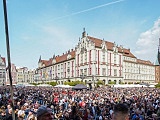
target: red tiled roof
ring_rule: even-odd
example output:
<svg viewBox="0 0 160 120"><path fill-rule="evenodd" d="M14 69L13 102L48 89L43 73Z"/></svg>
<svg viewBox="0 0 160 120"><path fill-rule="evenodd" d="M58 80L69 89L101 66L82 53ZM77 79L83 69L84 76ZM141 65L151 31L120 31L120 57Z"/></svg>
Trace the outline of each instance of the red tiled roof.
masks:
<svg viewBox="0 0 160 120"><path fill-rule="evenodd" d="M96 47L101 47L102 41L101 39L96 38L89 36L87 36L88 39L94 42Z"/></svg>
<svg viewBox="0 0 160 120"><path fill-rule="evenodd" d="M123 51L123 55L126 56L134 58L136 58L130 51L130 49L125 49L124 47Z"/></svg>
<svg viewBox="0 0 160 120"><path fill-rule="evenodd" d="M75 57L75 51L74 50L67 53L60 56L56 56L55 59L56 59L56 63L59 63L67 60L67 56L70 54L71 55L71 59ZM50 60L41 60L42 64L44 64L46 66L52 65L53 58L48 59Z"/></svg>
<svg viewBox="0 0 160 120"><path fill-rule="evenodd" d="M46 67L48 64L48 60L41 60L41 63L45 65Z"/></svg>
<svg viewBox="0 0 160 120"><path fill-rule="evenodd" d="M60 56L56 56L55 59L56 59L56 63L59 63L67 60L67 56L70 54L71 55L71 59L75 57L75 50L71 50L73 51L68 51L67 53ZM96 38L89 36L87 36L89 40L90 40L95 43L95 47L97 47L101 48L101 45L104 40ZM123 48L123 55L134 58L136 58L130 51L130 49L127 49ZM48 59L50 60L41 60L42 64L44 64L46 66L52 65L53 58ZM105 41L107 48L107 49L112 51L114 46L114 43L106 41ZM118 47L118 52L121 52L122 54L122 48L120 47Z"/></svg>
<svg viewBox="0 0 160 120"><path fill-rule="evenodd" d="M62 62L67 60L67 56L70 54L71 55L71 59L75 57L75 51L70 51L72 52L69 52L60 56L56 56L56 61L57 63Z"/></svg>
<svg viewBox="0 0 160 120"><path fill-rule="evenodd" d="M102 45L103 40L89 36L87 36L89 40L93 41L95 43L95 47L101 47L101 43ZM130 51L131 50L127 49L123 48L123 52L125 56L136 58ZM106 41L105 42L108 50L113 50L114 44L114 43ZM118 51L121 52L122 52L122 50L119 46L118 48Z"/></svg>
<svg viewBox="0 0 160 120"><path fill-rule="evenodd" d="M155 65L149 61L141 60L142 59L137 59L137 63L143 64L146 65Z"/></svg>
<svg viewBox="0 0 160 120"><path fill-rule="evenodd" d="M3 62L6 63L5 59L6 58L2 57Z"/></svg>

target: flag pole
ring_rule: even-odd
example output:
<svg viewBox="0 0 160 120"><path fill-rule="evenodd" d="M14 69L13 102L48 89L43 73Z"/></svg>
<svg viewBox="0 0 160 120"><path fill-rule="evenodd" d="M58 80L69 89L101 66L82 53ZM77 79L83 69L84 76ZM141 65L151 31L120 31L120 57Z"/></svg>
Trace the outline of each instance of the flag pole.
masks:
<svg viewBox="0 0 160 120"><path fill-rule="evenodd" d="M8 71L9 75L10 87L11 99L12 103L11 108L12 106L12 116L13 120L15 120L14 104L13 95L13 90L12 81L11 70L11 66L10 53L9 38L8 24L7 17L7 9L6 0L3 0L4 15L5 28L6 40L7 53L8 63Z"/></svg>

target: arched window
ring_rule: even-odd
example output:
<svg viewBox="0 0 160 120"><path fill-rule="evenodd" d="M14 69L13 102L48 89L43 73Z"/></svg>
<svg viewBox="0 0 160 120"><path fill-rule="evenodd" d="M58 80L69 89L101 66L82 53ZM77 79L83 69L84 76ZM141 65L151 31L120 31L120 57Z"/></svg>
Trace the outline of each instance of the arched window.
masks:
<svg viewBox="0 0 160 120"><path fill-rule="evenodd" d="M108 84L112 83L111 82L111 80L108 80Z"/></svg>
<svg viewBox="0 0 160 120"><path fill-rule="evenodd" d="M103 79L103 83L105 84L105 79Z"/></svg>

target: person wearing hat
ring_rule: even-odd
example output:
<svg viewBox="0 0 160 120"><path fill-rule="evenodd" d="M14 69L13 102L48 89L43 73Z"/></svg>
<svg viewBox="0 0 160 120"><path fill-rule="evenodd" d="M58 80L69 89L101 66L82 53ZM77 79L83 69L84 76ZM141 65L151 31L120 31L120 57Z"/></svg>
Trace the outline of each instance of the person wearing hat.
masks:
<svg viewBox="0 0 160 120"><path fill-rule="evenodd" d="M40 106L37 111L37 120L54 120L54 116L51 109L45 106Z"/></svg>

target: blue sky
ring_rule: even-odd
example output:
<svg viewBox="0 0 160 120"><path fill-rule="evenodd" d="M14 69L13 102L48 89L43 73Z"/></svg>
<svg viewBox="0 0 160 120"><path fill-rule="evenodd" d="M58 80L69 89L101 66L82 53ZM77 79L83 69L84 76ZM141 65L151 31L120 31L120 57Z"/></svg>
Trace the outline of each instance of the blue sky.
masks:
<svg viewBox="0 0 160 120"><path fill-rule="evenodd" d="M87 33L91 36L113 42L116 42L116 44L121 45L126 48L130 48L132 53L139 59L148 60L152 62L156 62L156 57L160 34L160 9L159 11L160 0L7 0L8 19L10 44L11 60L12 63L19 67L27 67L31 69L37 68L40 55L41 55L42 59L48 59L54 55L60 55L73 48L76 46L83 31L84 26ZM7 58L6 45L5 33L4 26L3 3L1 0L0 5L0 55Z"/></svg>

